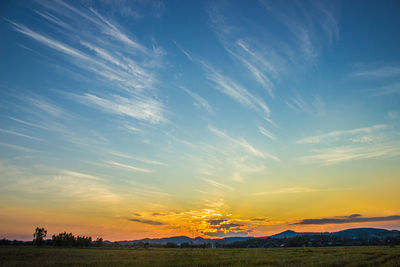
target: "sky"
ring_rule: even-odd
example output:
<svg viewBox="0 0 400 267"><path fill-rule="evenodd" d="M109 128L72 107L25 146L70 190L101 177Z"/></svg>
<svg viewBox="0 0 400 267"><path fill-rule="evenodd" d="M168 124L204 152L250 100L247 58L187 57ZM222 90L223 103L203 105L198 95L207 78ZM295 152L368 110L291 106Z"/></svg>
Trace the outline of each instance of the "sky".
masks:
<svg viewBox="0 0 400 267"><path fill-rule="evenodd" d="M334 231L355 227L379 227L389 229L400 229L400 18L400 1L148 1L138 0L31 1L0 1L0 238L30 240L36 226L46 227L49 236L64 231L112 240L126 240L184 235L191 237L265 236L289 229L297 231Z"/></svg>

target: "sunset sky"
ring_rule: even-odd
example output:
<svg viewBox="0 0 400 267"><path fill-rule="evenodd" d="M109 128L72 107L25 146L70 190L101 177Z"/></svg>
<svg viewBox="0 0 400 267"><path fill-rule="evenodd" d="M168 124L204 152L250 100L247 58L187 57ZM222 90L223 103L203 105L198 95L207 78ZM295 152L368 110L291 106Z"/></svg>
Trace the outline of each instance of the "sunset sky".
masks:
<svg viewBox="0 0 400 267"><path fill-rule="evenodd" d="M122 1L39 1L0 1L0 238L30 240L36 226L46 227L49 236L65 231L113 240L126 240L183 235L191 237L264 236L290 229L298 231L333 231L355 227L400 228L400 1L146 1L142 0Z"/></svg>

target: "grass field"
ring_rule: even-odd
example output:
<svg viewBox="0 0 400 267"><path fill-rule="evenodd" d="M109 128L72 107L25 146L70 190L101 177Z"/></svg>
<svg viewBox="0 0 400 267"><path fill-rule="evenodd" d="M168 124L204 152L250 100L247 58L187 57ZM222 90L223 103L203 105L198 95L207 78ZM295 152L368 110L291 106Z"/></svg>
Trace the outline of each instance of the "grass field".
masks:
<svg viewBox="0 0 400 267"><path fill-rule="evenodd" d="M0 266L126 266L400 266L400 247L377 247L342 247L308 248L280 248L258 249L140 249L118 248L90 248L86 249L66 248L7 247L0 247Z"/></svg>

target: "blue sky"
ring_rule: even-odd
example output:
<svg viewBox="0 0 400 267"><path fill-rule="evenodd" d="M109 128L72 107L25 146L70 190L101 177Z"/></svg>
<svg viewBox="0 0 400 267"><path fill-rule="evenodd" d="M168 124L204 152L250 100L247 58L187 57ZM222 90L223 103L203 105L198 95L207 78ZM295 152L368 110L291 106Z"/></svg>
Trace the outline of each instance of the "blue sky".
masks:
<svg viewBox="0 0 400 267"><path fill-rule="evenodd" d="M260 235L286 228L296 220L352 214L382 217L396 215L400 204L391 190L399 185L400 53L399 1L250 1L40 1L6 2L0 6L0 126L0 187L2 206L15 216L1 222L6 234L14 236L31 231L32 223L45 223L54 229L69 229L88 233L87 220L96 229L89 233L117 238L185 233L214 236L252 234ZM65 224L49 219L43 222L38 217L16 225L26 214L27 209L66 216ZM228 224L241 223L241 227L216 229L206 221L221 218ZM297 207L316 198L321 200L305 209ZM347 206L331 200L342 197L353 204ZM399 221L390 221L389 227L400 228ZM273 207L262 207L266 203L274 203ZM377 197L366 198L373 191ZM115 235L115 229L124 234Z"/></svg>

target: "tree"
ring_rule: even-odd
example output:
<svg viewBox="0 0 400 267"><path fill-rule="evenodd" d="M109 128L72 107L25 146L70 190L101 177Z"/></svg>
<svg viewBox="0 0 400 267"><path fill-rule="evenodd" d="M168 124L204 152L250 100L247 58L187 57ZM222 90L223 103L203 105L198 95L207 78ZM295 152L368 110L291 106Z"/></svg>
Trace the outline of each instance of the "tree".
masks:
<svg viewBox="0 0 400 267"><path fill-rule="evenodd" d="M33 244L37 246L42 246L44 243L44 239L47 235L47 230L46 230L43 228L36 227L35 232L33 235L34 239L33 240Z"/></svg>
<svg viewBox="0 0 400 267"><path fill-rule="evenodd" d="M62 246L71 247L75 245L76 241L76 240L72 233L68 233L64 232L57 235L58 236L54 235L52 237L52 242L54 246Z"/></svg>
<svg viewBox="0 0 400 267"><path fill-rule="evenodd" d="M95 244L97 247L101 247L103 244L103 238L99 237L101 238L97 238L95 242Z"/></svg>

